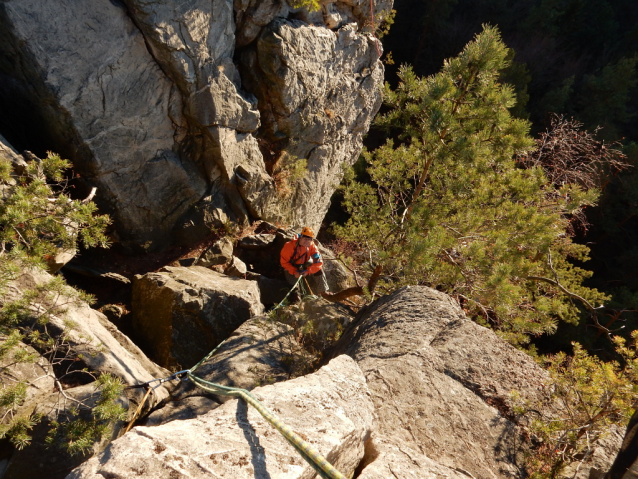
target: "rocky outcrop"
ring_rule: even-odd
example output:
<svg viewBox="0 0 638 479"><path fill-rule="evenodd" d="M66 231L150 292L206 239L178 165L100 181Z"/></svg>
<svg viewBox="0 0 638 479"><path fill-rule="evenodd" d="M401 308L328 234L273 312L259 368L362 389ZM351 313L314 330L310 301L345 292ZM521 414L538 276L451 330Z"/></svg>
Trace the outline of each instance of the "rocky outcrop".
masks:
<svg viewBox="0 0 638 479"><path fill-rule="evenodd" d="M217 384L251 390L256 387L276 383L306 374L312 370L314 358L299 345L291 327L263 316L248 320L233 333L221 346L213 356L201 364L195 372L198 377ZM227 396L213 396L195 385L190 381L182 381L171 393L164 405L152 413L145 421L145 425L154 426L177 419L188 419L204 413L231 399Z"/></svg>
<svg viewBox="0 0 638 479"><path fill-rule="evenodd" d="M341 304L330 302L322 298L306 297L285 309L279 309L274 314L278 320L294 327L299 333L300 338L306 348L320 355L340 337L345 327L349 325L353 318L352 312Z"/></svg>
<svg viewBox="0 0 638 479"><path fill-rule="evenodd" d="M49 334L64 334L65 340L91 371L111 374L120 378L128 385L139 384L158 377L165 377L168 372L151 361L144 354L128 337L117 330L106 318L103 314L90 308L86 302L64 296L55 297L55 303L36 303L31 305L33 312L41 311L62 306L64 311L49 318L47 325ZM45 286L52 277L46 273L32 270L23 272L16 281L12 282L4 299L19 299L25 291ZM157 388L149 406L154 406L154 402L165 398L168 394L164 387Z"/></svg>
<svg viewBox="0 0 638 479"><path fill-rule="evenodd" d="M374 478L393 468L394 458L401 458L405 473L397 477L429 477L424 473L437 467L476 477L510 477L519 475L517 460L520 449L520 437L516 425L510 421L509 394L513 389L529 400L542 398L546 374L530 357L505 343L492 332L467 319L458 305L449 296L425 287L405 287L374 303L359 314L349 331L345 332L334 354L346 353L355 359L364 373L375 404L378 420L372 447L376 447L379 463L372 461L363 471L361 477ZM410 451L415 453L413 469L409 464Z"/></svg>
<svg viewBox="0 0 638 479"><path fill-rule="evenodd" d="M151 477L159 479L178 477L198 478L213 477L236 479L262 477L311 478L316 474L283 438L259 413L241 401L232 400L212 411L194 419L172 422L156 427L136 427L128 434L112 443L101 455L91 459L70 474L67 479L96 479L106 477ZM263 404L314 447L348 478L352 474L364 455L364 444L372 429L373 409L363 376L354 362L345 355L335 359L314 374L274 385L257 388L253 392Z"/></svg>
<svg viewBox="0 0 638 479"><path fill-rule="evenodd" d="M159 364L174 367L189 367L194 365L249 318L261 314L263 310L256 282L226 276L199 266L187 267L165 267L158 272L136 277L133 283L133 326L137 336Z"/></svg>
<svg viewBox="0 0 638 479"><path fill-rule="evenodd" d="M319 227L341 175L342 164L352 164L358 156L362 138L379 106L383 70L378 58L376 41L356 30L365 23L367 5L359 0L327 5L317 14L290 7L285 1L255 0L236 2L225 0L183 2L127 0L97 0L90 5L80 0L47 2L10 0L0 3L0 130L24 145L34 144L33 150L53 150L72 160L83 186L98 186L97 202L116 219L114 238L125 246L146 250L158 249L170 242L192 243L205 236L211 227L218 227L229 221L241 224L260 218ZM302 175L289 175L295 161L278 161L282 157L308 161ZM233 62L236 46L244 47L242 75ZM390 11L391 2L375 2L375 14L383 15ZM291 15L298 20L284 20Z"/></svg>
<svg viewBox="0 0 638 479"><path fill-rule="evenodd" d="M272 173L280 179L278 208L267 202L254 204L255 214L264 220L297 226L308 225L318 230L329 205L332 192L342 177L342 165L354 163L362 145L362 139L379 107L381 100L379 88L383 78L383 67L377 60L378 55L373 38L358 34L355 24L347 25L335 32L299 21L277 18L266 27L255 42L241 54L241 69L245 86L257 96L263 125L263 138L272 156L269 160ZM307 165L298 179L288 175L304 159Z"/></svg>
<svg viewBox="0 0 638 479"><path fill-rule="evenodd" d="M94 405L99 394L96 389L95 377L102 373L108 373L121 379L126 385L130 386L167 376L169 372L150 361L130 339L120 332L100 313L91 309L85 302L63 294L51 298L41 293L29 305L35 319L43 311L53 312L46 325L48 334L60 338L55 366L41 357L33 364L14 365L11 373L14 379L19 377L29 382L27 401L18 409L18 414L28 416L35 412L43 416L31 433L32 439L29 448L12 451L4 476L8 479L25 479L33 477L61 478L88 457L80 455L72 456L60 450L58 443L49 444L47 440L51 422L75 416L79 401L89 406ZM46 273L33 270L24 272L10 284L2 299L3 302L22 298L25 292L42 288L46 293L51 276ZM118 400L128 411L128 420L132 420L134 411L143 402L144 388L127 388ZM169 396L165 386L159 386L148 398L140 412L144 414ZM125 422L120 422L113 430L107 441L119 435ZM53 378L59 378L60 370L68 372L76 371L60 382ZM105 446L106 441L95 445L96 452ZM68 360L64 362L64 351L68 348ZM87 413L88 408L80 407L80 414ZM87 373L80 372L86 367Z"/></svg>

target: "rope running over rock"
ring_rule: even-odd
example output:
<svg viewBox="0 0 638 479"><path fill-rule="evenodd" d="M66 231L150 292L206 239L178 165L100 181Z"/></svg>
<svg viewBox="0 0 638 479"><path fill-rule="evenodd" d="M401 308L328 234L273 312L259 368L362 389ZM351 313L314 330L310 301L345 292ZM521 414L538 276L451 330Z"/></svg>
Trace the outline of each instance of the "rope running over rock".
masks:
<svg viewBox="0 0 638 479"><path fill-rule="evenodd" d="M346 479L346 477L330 464L322 455L263 405L252 393L245 389L229 387L207 381L195 375L194 372L206 361L225 343L225 339L206 356L190 369L178 372L166 378L157 379L131 387L149 387L152 382L159 382L154 387L149 388L126 431L129 430L147 398L151 390L155 389L164 382L171 380L188 378L197 386L204 390L215 394L240 398L255 408L295 449L310 466L324 479ZM271 312L282 306L287 298L298 285L304 294L301 275L286 296Z"/></svg>

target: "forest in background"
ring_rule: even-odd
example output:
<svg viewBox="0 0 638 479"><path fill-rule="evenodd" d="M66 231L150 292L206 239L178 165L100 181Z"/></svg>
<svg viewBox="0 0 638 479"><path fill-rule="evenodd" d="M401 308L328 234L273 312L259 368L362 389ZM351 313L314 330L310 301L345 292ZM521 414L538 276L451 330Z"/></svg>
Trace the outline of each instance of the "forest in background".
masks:
<svg viewBox="0 0 638 479"><path fill-rule="evenodd" d="M619 141L628 162L635 166L638 162L638 3L630 0L435 0L427 2L412 0L397 0L394 7L397 13L388 34L381 39L384 46L386 63L386 81L394 88L398 83L398 71L401 65L410 65L418 76L429 76L439 71L445 59L456 56L486 24L498 27L506 46L510 48L510 65L502 74L501 81L513 85L518 102L511 110L512 115L531 121L531 134L536 137L549 128L552 112L583 123L585 129L609 145ZM628 333L638 326L638 170L631 168L617 174L604 187L597 206L585 209L589 225L576 231L575 241L589 246L591 260L579 265L595 274L585 284L611 296L602 315L601 323L608 324L612 329L622 327ZM561 322L557 334L540 337L536 342L542 352L569 350L571 341L577 340L592 352L606 349L609 342L583 320L578 327ZM378 147L384 140L384 134L373 128L367 140L369 147Z"/></svg>

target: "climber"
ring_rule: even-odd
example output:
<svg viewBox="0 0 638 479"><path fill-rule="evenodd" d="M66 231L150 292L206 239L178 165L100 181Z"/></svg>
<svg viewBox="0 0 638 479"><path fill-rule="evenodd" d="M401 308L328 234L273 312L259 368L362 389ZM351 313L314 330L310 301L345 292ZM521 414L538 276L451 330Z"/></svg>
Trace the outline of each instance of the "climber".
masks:
<svg viewBox="0 0 638 479"><path fill-rule="evenodd" d="M328 287L323 269L322 257L313 241L314 237L313 231L308 227L303 227L300 234L290 241L285 244L281 251L280 258L280 262L285 271L286 279L290 285L294 285L300 276L304 276L313 294L321 294L328 291Z"/></svg>

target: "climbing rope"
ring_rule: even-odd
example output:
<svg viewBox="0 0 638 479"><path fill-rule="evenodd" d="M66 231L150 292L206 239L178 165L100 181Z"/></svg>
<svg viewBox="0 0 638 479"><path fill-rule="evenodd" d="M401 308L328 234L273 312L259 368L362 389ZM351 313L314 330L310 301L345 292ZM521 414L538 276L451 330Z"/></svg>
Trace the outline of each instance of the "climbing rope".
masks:
<svg viewBox="0 0 638 479"><path fill-rule="evenodd" d="M270 312L272 312L276 310L282 306L285 302L289 296L297 287L300 283L303 276L299 276L299 277L295 283L292 287L279 304L270 310Z"/></svg>
<svg viewBox="0 0 638 479"><path fill-rule="evenodd" d="M300 275L295 283L288 292L281 302L269 311L271 313L276 310L283 306L291 293L298 287L302 297L309 297L314 299L318 298L313 293L311 289L305 276Z"/></svg>
<svg viewBox="0 0 638 479"><path fill-rule="evenodd" d="M241 398L248 404L252 406L276 429L280 432L285 439L291 444L308 464L324 479L347 479L322 456L322 455L271 412L250 392L244 389L224 386L207 381L194 375L191 370L188 374L188 378L192 380L195 385L209 392L216 394Z"/></svg>
<svg viewBox="0 0 638 479"><path fill-rule="evenodd" d="M245 389L225 386L208 381L195 375L194 372L205 362L216 353L226 340L224 340L194 366L190 369L177 372L165 378L157 379L133 386L128 388L147 387L147 391L128 426L126 432L130 429L140 412L150 393L166 381L189 378L197 387L214 394L240 398L255 408L295 449L308 464L324 479L347 479L335 468L315 449L270 411L249 391ZM309 292L305 290L304 282L311 293L308 281L301 281L304 276L300 276L286 296L271 312L282 306L287 298L295 288L299 287L303 295ZM151 387L154 382L158 384Z"/></svg>

